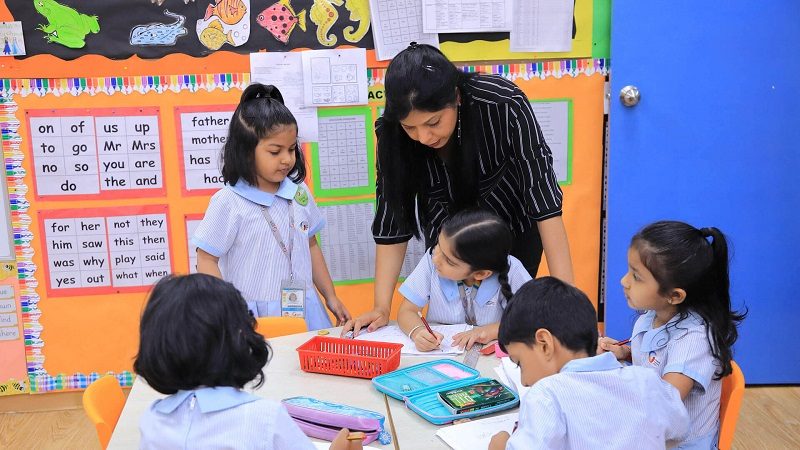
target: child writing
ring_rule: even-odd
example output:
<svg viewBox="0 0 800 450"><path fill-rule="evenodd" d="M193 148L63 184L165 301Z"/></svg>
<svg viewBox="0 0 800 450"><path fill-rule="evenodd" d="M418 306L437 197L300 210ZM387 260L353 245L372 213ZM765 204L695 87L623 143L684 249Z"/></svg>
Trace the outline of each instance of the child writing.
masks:
<svg viewBox="0 0 800 450"><path fill-rule="evenodd" d="M632 366L625 367L610 354L595 355L598 341L596 310L583 292L553 277L544 277L526 283L514 295L502 316L499 331L499 345L520 368L522 385L533 386L521 400L518 426L511 436L506 432L497 433L490 442L489 450L509 449L513 450L570 448L575 449L662 449L685 436L688 425L688 416L677 391L648 369Z"/></svg>
<svg viewBox="0 0 800 450"><path fill-rule="evenodd" d="M615 339L601 338L598 343L602 351L612 352L618 359L631 361L635 365L649 368L678 389L688 411L691 423L689 434L679 449L715 449L718 441L721 378L732 372L732 347L738 336L737 325L747 314L732 311L729 290L727 238L715 227L699 229L685 223L673 221L662 221L647 226L633 237L628 253L628 271L621 281L628 304L633 309L646 311L636 321L631 338L631 347L616 345Z"/></svg>
<svg viewBox="0 0 800 450"><path fill-rule="evenodd" d="M499 321L504 309L514 290L531 278L520 262L510 254L512 242L512 237L507 225L498 217L489 211L473 209L458 212L444 222L435 247L426 254L399 289L405 300L401 305L398 314L398 323L402 331L412 339L418 351L432 351L441 344L443 337L439 332L429 333L419 315L424 307L428 305L427 320L443 324L453 324L466 323L473 326L472 330L456 334L453 338L453 345L468 349L475 343L487 343L496 339Z"/></svg>
<svg viewBox="0 0 800 450"><path fill-rule="evenodd" d="M256 83L247 87L231 119L227 141L224 146L222 175L226 185L212 197L203 219L191 240L197 247L197 268L199 272L217 276L233 283L242 293L255 316L303 316L310 330L331 327L331 322L317 295L315 285L326 300L327 306L341 325L350 318L350 314L337 296L316 236L326 222L303 180L306 172L302 151L298 149L296 120L285 105L277 88Z"/></svg>
<svg viewBox="0 0 800 450"><path fill-rule="evenodd" d="M154 286L141 318L139 352L134 363L134 369L153 389L169 396L153 403L140 420L141 448L170 448L310 449L315 448L280 403L241 391L244 385L253 381L256 389L264 383L262 368L270 358L270 348L262 336L255 331L255 321L243 298L233 285L218 278L202 273L183 276L166 276ZM348 429L342 429L329 448L353 450L362 448L360 441L348 443Z"/></svg>

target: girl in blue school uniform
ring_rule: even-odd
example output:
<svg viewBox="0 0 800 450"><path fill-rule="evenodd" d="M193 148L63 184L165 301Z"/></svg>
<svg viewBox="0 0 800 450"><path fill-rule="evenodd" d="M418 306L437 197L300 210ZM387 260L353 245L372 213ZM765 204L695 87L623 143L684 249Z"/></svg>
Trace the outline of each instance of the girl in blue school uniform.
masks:
<svg viewBox="0 0 800 450"><path fill-rule="evenodd" d="M246 88L232 117L227 140L224 146L222 175L226 185L212 197L203 219L191 240L197 247L197 271L217 276L231 282L239 289L256 316L291 316L304 318L310 330L331 327L331 321L317 294L316 287L324 297L326 305L341 325L351 318L349 312L337 296L316 236L325 225L325 220L304 182L305 162L297 141L297 122L283 102L282 96L277 88L256 83Z"/></svg>
<svg viewBox="0 0 800 450"><path fill-rule="evenodd" d="M651 368L678 390L690 416L690 433L678 448L685 449L716 449L718 440L721 378L732 373L732 347L738 336L737 327L747 314L732 310L729 292L728 247L725 236L715 227L698 229L685 223L673 221L662 221L647 226L633 237L628 253L628 270L621 282L629 307L643 312L634 325L630 347L617 345L615 339L603 338L599 339L599 351L612 351L618 359L631 361L635 365Z"/></svg>
<svg viewBox="0 0 800 450"><path fill-rule="evenodd" d="M140 449L165 449L222 448L287 450L315 448L279 402L260 397L241 390L247 384L257 389L265 382L262 369L270 359L270 348L262 336L255 331L256 322L241 295L233 285L218 278L201 273L183 276L166 276L155 285L141 317L139 351L134 364L134 371L146 380L149 386L168 397L154 402L140 419ZM329 448L337 450L354 450L362 448L361 443L347 440L348 430L343 428Z"/></svg>
<svg viewBox="0 0 800 450"><path fill-rule="evenodd" d="M516 290L531 278L519 260L510 255L512 244L512 236L508 227L499 217L486 210L472 209L458 212L445 221L438 236L438 242L423 258L398 290L405 298L398 311L398 325L414 342L418 351L432 351L441 344L443 337L439 332L429 333L418 315L427 304L427 321L443 324L453 324L466 323L473 326L472 330L454 335L452 344L464 348L469 348L476 343L487 343L497 338L500 319L509 299Z"/></svg>

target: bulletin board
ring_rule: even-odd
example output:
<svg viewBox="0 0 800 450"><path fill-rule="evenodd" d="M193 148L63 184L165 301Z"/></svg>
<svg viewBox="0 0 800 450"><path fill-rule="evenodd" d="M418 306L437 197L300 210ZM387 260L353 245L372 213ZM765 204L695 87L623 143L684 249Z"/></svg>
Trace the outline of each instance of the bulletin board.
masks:
<svg viewBox="0 0 800 450"><path fill-rule="evenodd" d="M113 373L124 387L133 384L132 364L137 348L139 318L149 285L165 272L195 272L195 252L187 238L203 215L211 195L221 186L218 151L228 131L226 122L250 79L248 51L322 48L313 26L307 22L309 33L296 28L286 46L271 36L265 27L250 27L255 39L242 46L168 48L115 46L112 42L91 46L102 35L89 31L84 50L43 44L35 27L41 20L30 2L0 2L0 20L23 20L29 56L0 59L0 119L5 162L10 225L13 229L14 255L7 261L0 260L0 331L17 330L6 340L0 339L0 395L82 389L103 374ZM452 60L490 60L541 57L568 59L506 64L463 66L465 71L499 74L518 83L536 107L550 105L555 130L566 112L567 131L557 136L564 151L564 215L578 285L596 302L600 251L599 244L602 160L603 87L607 70L607 0L576 0L573 52L562 54L506 54L497 49L507 35L441 35L442 48ZM311 142L303 146L310 172L306 180L325 213L344 216L374 211L375 139L371 124L382 112L385 62L375 60L374 51L368 50L369 102L367 106L319 109L319 118L338 126L364 123L364 153L333 172L323 173L324 157L335 151L334 143ZM354 234L359 246L321 236L321 245L330 263L362 259L360 272L334 271L338 294L354 316L372 308L374 244L367 229ZM347 1L338 9L339 21L327 30L339 39L333 47L357 46L372 49L370 33L364 31L364 19L354 15L356 1ZM143 0L135 8L148 8L147 14L133 15L116 42L128 42L135 26L181 21ZM209 6L198 0L185 6L180 0L167 5L173 15L201 14ZM412 241L400 275L408 275L425 250L421 243ZM93 2L86 8L134 8L130 2ZM291 0L297 14L319 2ZM365 172L367 181L355 187L340 187L344 180L361 182ZM249 0L250 8L265 8L264 2ZM344 259L337 248L355 252ZM393 302L395 315L400 303L398 295ZM343 38L360 34L355 43ZM175 35L183 46L185 37Z"/></svg>

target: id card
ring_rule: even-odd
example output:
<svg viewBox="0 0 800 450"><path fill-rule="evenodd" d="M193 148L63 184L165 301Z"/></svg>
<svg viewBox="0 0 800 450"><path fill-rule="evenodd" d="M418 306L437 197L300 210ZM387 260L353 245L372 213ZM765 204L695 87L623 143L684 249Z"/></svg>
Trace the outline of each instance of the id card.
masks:
<svg viewBox="0 0 800 450"><path fill-rule="evenodd" d="M305 285L303 282L296 280L283 280L281 283L281 316L286 317L294 317L305 318Z"/></svg>

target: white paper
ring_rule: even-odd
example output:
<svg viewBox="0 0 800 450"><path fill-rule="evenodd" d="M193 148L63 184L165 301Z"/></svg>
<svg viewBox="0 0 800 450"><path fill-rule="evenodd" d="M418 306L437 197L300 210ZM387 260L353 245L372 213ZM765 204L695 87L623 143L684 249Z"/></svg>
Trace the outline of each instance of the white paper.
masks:
<svg viewBox="0 0 800 450"><path fill-rule="evenodd" d="M223 150L227 137L233 110L223 111L205 111L191 107L190 111L184 112L179 109L180 137L182 146L185 189L189 191L204 190L214 190L222 188L224 184L222 179L220 163Z"/></svg>
<svg viewBox="0 0 800 450"><path fill-rule="evenodd" d="M326 219L326 224L320 234L320 245L333 281L346 281L370 279L374 277L375 257L375 243L370 230L374 215L374 203L368 200L360 203L337 205L320 205L320 209Z"/></svg>
<svg viewBox="0 0 800 450"><path fill-rule="evenodd" d="M455 1L423 0L423 32L429 33L495 32L503 31L508 32L511 28L511 16L512 0L461 0Z"/></svg>
<svg viewBox="0 0 800 450"><path fill-rule="evenodd" d="M316 142L318 138L317 109L311 106L306 107L304 97L304 76L302 55L298 52L259 52L261 53L250 53L251 81L278 87L284 99L285 104L294 116L298 124L298 137L301 142Z"/></svg>
<svg viewBox="0 0 800 450"><path fill-rule="evenodd" d="M423 0L369 0L372 23L371 26L378 60L386 60L391 59L407 47L413 41L419 44L427 44L439 47L438 33L423 33L422 17L423 11L422 4Z"/></svg>
<svg viewBox="0 0 800 450"><path fill-rule="evenodd" d="M368 86L366 60L366 50L362 48L354 49L318 50L310 50L301 52L303 69L304 97L304 106L325 106L366 105L368 101Z"/></svg>
<svg viewBox="0 0 800 450"><path fill-rule="evenodd" d="M501 364L494 368L495 371L502 382L514 390L519 396L521 399L530 390L530 386L523 386L521 379L521 369L507 357L503 357L501 360Z"/></svg>
<svg viewBox="0 0 800 450"><path fill-rule="evenodd" d="M319 142L318 149L319 161L320 187L326 189L349 188L364 187L369 185L369 168L367 150L366 132L373 132L367 129L363 115L319 117Z"/></svg>
<svg viewBox="0 0 800 450"><path fill-rule="evenodd" d="M424 243L424 239L419 239L415 237L408 241L407 248L400 274L400 277L407 278L416 267L424 256L426 249Z"/></svg>
<svg viewBox="0 0 800 450"><path fill-rule="evenodd" d="M510 51L515 52L567 52L571 50L572 42L572 29L574 4L573 0L513 0L512 23L510 35Z"/></svg>
<svg viewBox="0 0 800 450"><path fill-rule="evenodd" d="M473 420L439 429L436 433L445 443L455 450L462 450L483 449L487 448L493 436L501 431L505 431L511 434L518 419L519 413L511 413L477 420Z"/></svg>
<svg viewBox="0 0 800 450"><path fill-rule="evenodd" d="M26 54L24 43L24 39L22 27L22 23L19 21L15 21L11 22L0 22L0 36L2 36L2 56L18 56Z"/></svg>
<svg viewBox="0 0 800 450"><path fill-rule="evenodd" d="M568 178L568 170L569 130L569 102L565 101L552 101L544 102L532 101L531 104L537 121L544 136L545 141L550 149L553 157L553 167L559 182L565 182Z"/></svg>
<svg viewBox="0 0 800 450"><path fill-rule="evenodd" d="M440 348L429 352L422 352L416 349L414 342L396 325L386 326L372 332L366 333L360 333L356 339L373 341L397 343L404 344L400 354L407 355L428 356L462 354L463 350L453 345L453 336L458 333L472 329L468 324L456 324L454 325L432 325L431 328L435 331L445 335Z"/></svg>

